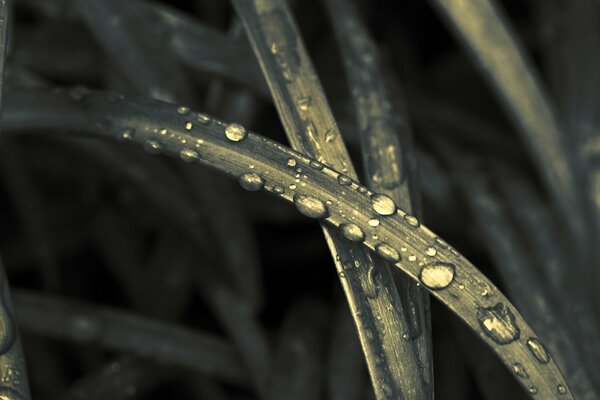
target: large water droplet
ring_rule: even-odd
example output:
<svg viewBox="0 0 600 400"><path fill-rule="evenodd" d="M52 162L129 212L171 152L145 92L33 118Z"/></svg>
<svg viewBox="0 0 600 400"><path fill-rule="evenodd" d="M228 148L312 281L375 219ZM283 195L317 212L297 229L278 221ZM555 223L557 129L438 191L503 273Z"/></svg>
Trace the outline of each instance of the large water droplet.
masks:
<svg viewBox="0 0 600 400"><path fill-rule="evenodd" d="M392 215L396 210L396 204L391 198L386 195L382 194L373 194L371 197L372 206L375 212L381 215L385 216Z"/></svg>
<svg viewBox="0 0 600 400"><path fill-rule="evenodd" d="M365 233L359 226L353 223L345 223L339 226L344 237L354 242L360 242L364 241L365 237Z"/></svg>
<svg viewBox="0 0 600 400"><path fill-rule="evenodd" d="M257 191L261 190L264 186L264 181L258 174L254 173L244 173L240 175L238 180L241 187L249 191Z"/></svg>
<svg viewBox="0 0 600 400"><path fill-rule="evenodd" d="M400 260L400 256L397 250L396 250L390 246L384 243L380 243L382 244L377 245L375 249L377 253L385 259L393 262L397 262Z"/></svg>
<svg viewBox="0 0 600 400"><path fill-rule="evenodd" d="M498 344L508 344L516 340L520 337L520 329L516 324L514 315L508 307L502 303L497 303L495 306L486 308L479 308L477 312L478 321L485 334Z"/></svg>
<svg viewBox="0 0 600 400"><path fill-rule="evenodd" d="M327 207L324 202L317 198L310 196L298 195L294 195L293 201L297 209L304 215L311 218L318 218L316 219L326 218L329 214Z"/></svg>
<svg viewBox="0 0 600 400"><path fill-rule="evenodd" d="M544 346L539 339L535 338L529 338L527 341L527 345L529 349L534 356L540 363L545 364L550 361L550 357Z"/></svg>
<svg viewBox="0 0 600 400"><path fill-rule="evenodd" d="M198 154L195 150L189 149L184 149L180 151L180 157L183 161L192 163L198 161L200 158Z"/></svg>
<svg viewBox="0 0 600 400"><path fill-rule="evenodd" d="M448 287L453 281L455 273L455 267L453 264L440 262L436 262L424 266L421 270L419 278L422 283L427 287L434 290L439 290Z"/></svg>
<svg viewBox="0 0 600 400"><path fill-rule="evenodd" d="M243 140L247 135L247 131L246 130L243 126L236 123L232 123L226 126L225 133L226 137L230 140L236 142Z"/></svg>

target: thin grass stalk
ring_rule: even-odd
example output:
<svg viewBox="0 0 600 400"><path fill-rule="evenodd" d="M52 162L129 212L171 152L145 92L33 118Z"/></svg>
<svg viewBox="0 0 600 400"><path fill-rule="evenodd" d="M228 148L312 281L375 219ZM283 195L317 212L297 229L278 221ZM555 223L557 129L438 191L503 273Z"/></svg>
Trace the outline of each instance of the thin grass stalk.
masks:
<svg viewBox="0 0 600 400"><path fill-rule="evenodd" d="M162 364L188 368L235 384L244 385L246 374L240 367L239 357L230 344L211 334L185 329L138 316L122 311L54 298L31 291L19 290L15 295L15 305L19 314L18 321L23 330L45 336L85 344L89 344L116 351L151 359Z"/></svg>
<svg viewBox="0 0 600 400"><path fill-rule="evenodd" d="M406 113L401 111L400 105L393 101L388 86L384 80L384 71L375 44L362 24L351 2L335 0L326 0L327 6L340 48L353 100L362 150L367 187L373 191L385 194L394 200L399 207L421 219L420 198L418 194L414 152L411 145L412 138ZM433 397L433 375L431 333L431 321L429 313L429 296L407 277L403 276L396 279L403 304L406 319L411 325L410 339L414 341L419 365L429 393L428 397Z"/></svg>
<svg viewBox="0 0 600 400"><path fill-rule="evenodd" d="M233 4L246 29L249 38L270 88L277 109L288 138L294 148L316 158L319 162L330 165L344 173L349 181L357 176L320 84L287 5L283 1L263 0L234 0ZM323 225L323 229L345 291L361 340L374 388L378 398L403 397L418 399L427 398L426 382L419 367L413 344L402 337L410 332L410 326L400 311L402 307L388 265L379 258L373 258L370 254Z"/></svg>
<svg viewBox="0 0 600 400"><path fill-rule="evenodd" d="M510 370L517 361L527 368L530 384L538 389L538 399L573 399L557 365L533 331L504 295L463 256L414 218L389 201L381 202L381 198L353 180L347 185L339 185L340 173L317 161L256 134L247 131L236 124L227 124L202 114L191 113L184 118L177 111L177 107L150 100L131 101L111 94L90 94L84 98L74 99L60 92L20 91L11 94L1 123L6 131L27 131L33 129L73 131L137 144L153 154L159 153L188 162L206 165L238 179L242 187L251 191L265 191L277 198L292 203L304 215L324 222L335 228L341 228L346 238L359 242L395 265L420 284L458 316L492 349ZM296 170L289 167L290 160L304 172L306 185L300 185L293 191L288 187L295 180ZM169 129L170 135L160 134L163 128ZM195 121L192 127L187 123L191 120Z"/></svg>
<svg viewBox="0 0 600 400"><path fill-rule="evenodd" d="M582 200L579 189L581 174L572 151L564 137L554 109L536 73L506 19L493 0L475 0L471 1L451 0L432 0L444 19L452 28L496 91L533 155L539 173L560 214L564 226L568 228L575 246L579 249L581 254L587 257L589 249L587 229L582 211Z"/></svg>

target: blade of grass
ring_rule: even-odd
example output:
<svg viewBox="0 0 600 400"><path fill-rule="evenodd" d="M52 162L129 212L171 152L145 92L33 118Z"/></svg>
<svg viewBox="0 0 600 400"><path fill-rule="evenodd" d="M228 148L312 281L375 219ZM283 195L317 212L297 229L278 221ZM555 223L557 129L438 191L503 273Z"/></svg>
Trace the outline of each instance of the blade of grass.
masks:
<svg viewBox="0 0 600 400"><path fill-rule="evenodd" d="M537 387L539 399L572 399L558 366L522 317L501 292L463 256L414 218L387 201L386 211L394 211L389 215L381 215L381 198L354 181L341 185L338 180L341 174L317 161L256 134L248 132L237 124L226 124L202 114L192 114L183 119L176 107L149 100L126 100L110 94L92 94L75 100L59 92L19 91L11 94L2 118L2 127L8 131L27 131L33 129L72 131L117 140L125 140L145 147L151 154L157 152L189 162L204 164L236 178L246 190L265 190L280 199L293 203L302 214L325 222L331 226L342 229L348 237L359 241L368 248L389 260L420 284L464 321L498 356L508 369L512 369L517 361L528 370L530 385ZM288 187L294 181L297 168L289 169L290 159L303 171L305 184L292 191ZM346 263L341 279L346 280L345 273L365 266ZM374 289L382 288L376 275L371 274ZM160 135L163 128L168 129L171 135ZM367 331L365 335L368 342L373 336ZM188 123L191 117L196 123L190 127Z"/></svg>
<svg viewBox="0 0 600 400"><path fill-rule="evenodd" d="M19 312L18 321L23 330L46 336L80 343L97 345L108 349L152 359L159 363L187 368L236 384L244 384L246 377L244 371L240 368L238 356L230 345L214 335L173 326L150 319L141 317L122 311L54 298L31 291L19 290L14 295L16 308Z"/></svg>
<svg viewBox="0 0 600 400"><path fill-rule="evenodd" d="M412 137L405 112L401 112L399 105L394 102L384 78L384 71L375 44L362 24L351 2L336 0L326 0L327 6L340 48L353 99L361 143L367 187L373 191L385 194L394 200L400 208L420 218L420 197L415 186L417 182L414 164L414 156L411 141ZM431 322L429 312L429 296L407 277L401 275L396 281L405 311L406 319L411 325L411 340L414 340L419 362L427 386L432 392L433 384L433 375L431 333Z"/></svg>
<svg viewBox="0 0 600 400"><path fill-rule="evenodd" d="M493 0L432 0L437 9L463 42L469 53L477 63L496 91L532 153L537 167L547 189L560 213L564 224L574 236L573 242L582 250L582 254L587 254L587 238L584 218L581 212L580 173L570 148L565 141L554 109L536 73L519 44L507 21Z"/></svg>
<svg viewBox="0 0 600 400"><path fill-rule="evenodd" d="M286 3L275 0L234 0L233 4L245 27L252 46L264 73L285 131L293 148L314 157L320 162L336 168L353 179L357 177L340 133L310 60ZM425 378L420 368L413 343L402 338L410 329L408 322L399 310L401 306L388 264L379 259L372 259L370 255L335 232L323 226L327 242L333 255L338 272L345 275L341 280L358 329L374 388L378 398L388 398L392 396L420 399L428 398ZM348 269L344 265L360 262L361 267ZM390 302L395 306L389 307Z"/></svg>

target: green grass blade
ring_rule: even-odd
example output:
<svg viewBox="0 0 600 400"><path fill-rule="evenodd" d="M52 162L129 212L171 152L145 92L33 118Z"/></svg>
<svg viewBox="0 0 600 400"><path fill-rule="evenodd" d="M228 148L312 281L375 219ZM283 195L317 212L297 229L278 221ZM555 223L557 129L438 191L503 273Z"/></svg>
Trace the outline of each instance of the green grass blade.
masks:
<svg viewBox="0 0 600 400"><path fill-rule="evenodd" d="M358 178L311 62L289 10L284 1L272 0L233 0L237 12L243 22L272 94L282 123L292 147L314 157L320 162L334 167L354 179ZM374 388L378 398L397 396L419 399L429 398L427 381L420 367L413 343L402 338L410 328L404 315L398 312L398 307L388 307L389 301L398 305L400 300L387 264L381 260L373 258L362 249L342 238L339 234L324 227L327 242L336 261L338 272L346 275L342 282L357 325ZM387 297L364 287L374 278L369 278L370 268L381 278L381 292L386 291ZM344 263L359 262L367 267L344 271Z"/></svg>
<svg viewBox="0 0 600 400"><path fill-rule="evenodd" d="M255 191L264 190L278 198L294 204L303 215L321 220L333 227L342 228L344 234L391 261L462 319L498 356L511 371L518 362L526 368L529 376L527 383L519 382L527 389L535 386L538 399L573 399L558 366L520 314L500 291L464 257L413 217L386 201L387 206L382 209L381 198L354 181L344 185L339 182L340 173L317 161L233 124L226 124L202 114L191 113L184 117L177 112L177 107L149 100L128 101L112 95L94 94L75 100L59 92L23 91L12 93L1 122L5 130L21 131L57 129L77 131L114 140L127 141L143 146L152 154L157 152L189 162L207 165L236 178L245 189ZM389 296L375 270L371 269L371 279L364 286L365 291L379 291L382 297ZM347 282L346 272L368 269L368 265L344 263L342 280ZM294 190L289 189L295 178L297 168L301 168L306 185L300 185ZM365 330L366 342L376 338ZM167 128L171 135L161 135L162 128ZM388 302L393 308L399 303Z"/></svg>

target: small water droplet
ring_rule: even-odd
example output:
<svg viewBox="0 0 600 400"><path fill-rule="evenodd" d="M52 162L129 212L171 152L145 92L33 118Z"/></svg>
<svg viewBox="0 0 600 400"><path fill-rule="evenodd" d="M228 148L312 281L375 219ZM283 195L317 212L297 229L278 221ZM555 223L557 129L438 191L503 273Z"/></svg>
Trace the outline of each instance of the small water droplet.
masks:
<svg viewBox="0 0 600 400"><path fill-rule="evenodd" d="M385 216L392 215L396 210L396 204L391 198L386 195L382 194L373 194L371 197L371 203L374 211L380 215Z"/></svg>
<svg viewBox="0 0 600 400"><path fill-rule="evenodd" d="M183 161L188 162L195 162L199 160L200 158L198 154L195 150L189 149L184 149L180 151L180 157Z"/></svg>
<svg viewBox="0 0 600 400"><path fill-rule="evenodd" d="M309 163L309 166L314 169L317 170L323 170L324 166L325 165L320 162L315 160L311 160Z"/></svg>
<svg viewBox="0 0 600 400"><path fill-rule="evenodd" d="M444 249L448 248L448 244L442 239L438 237L436 237L435 240L436 244L440 247Z"/></svg>
<svg viewBox="0 0 600 400"><path fill-rule="evenodd" d="M400 256L397 250L396 250L390 246L384 243L380 243L382 244L377 245L375 249L378 254L388 261L397 262L400 260Z"/></svg>
<svg viewBox="0 0 600 400"><path fill-rule="evenodd" d="M338 183L342 186L347 186L351 185L352 181L348 176L341 174L337 176Z"/></svg>
<svg viewBox="0 0 600 400"><path fill-rule="evenodd" d="M273 189L273 193L278 194L282 194L286 191L280 186L274 186Z"/></svg>
<svg viewBox="0 0 600 400"><path fill-rule="evenodd" d="M203 125L207 125L210 124L211 120L211 117L206 114L202 113L201 113L199 114L198 114L196 119L199 123Z"/></svg>
<svg viewBox="0 0 600 400"><path fill-rule="evenodd" d="M498 344L508 344L516 340L520 337L520 329L516 324L514 315L508 307L502 303L497 303L494 307L479 308L477 312L478 321L485 334Z"/></svg>
<svg viewBox="0 0 600 400"><path fill-rule="evenodd" d="M247 173L240 174L238 181L241 187L246 190L251 191L257 191L261 190L264 186L264 181L258 174L251 172Z"/></svg>
<svg viewBox="0 0 600 400"><path fill-rule="evenodd" d="M534 395L537 394L538 391L536 387L533 386L529 388L529 393Z"/></svg>
<svg viewBox="0 0 600 400"><path fill-rule="evenodd" d="M294 195L293 201L298 211L304 215L311 218L318 218L316 219L326 218L329 214L327 207L324 202L317 198L310 196L298 195Z"/></svg>
<svg viewBox="0 0 600 400"><path fill-rule="evenodd" d="M304 112L308 111L311 105L312 101L310 97L307 97L300 99L297 104L299 109L299 110Z"/></svg>
<svg viewBox="0 0 600 400"><path fill-rule="evenodd" d="M177 108L177 112L182 115L188 114L190 110L189 108L184 106L181 106Z"/></svg>
<svg viewBox="0 0 600 400"><path fill-rule="evenodd" d="M130 141L133 137L133 130L129 129L127 129L123 131L117 136L117 140L123 142Z"/></svg>
<svg viewBox="0 0 600 400"><path fill-rule="evenodd" d="M525 379L529 378L529 376L522 364L518 363L515 363L513 366L513 371L515 374L517 376L523 379Z"/></svg>
<svg viewBox="0 0 600 400"><path fill-rule="evenodd" d="M450 285L454 279L455 273L455 266L452 264L440 262L436 262L424 266L420 272L419 278L422 284L431 289L436 290L444 289Z"/></svg>
<svg viewBox="0 0 600 400"><path fill-rule="evenodd" d="M527 345L529 349L534 356L540 363L545 364L550 361L550 357L544 346L539 339L535 338L529 338L527 341Z"/></svg>
<svg viewBox="0 0 600 400"><path fill-rule="evenodd" d="M226 126L225 133L226 137L230 140L236 142L243 140L247 135L247 131L246 130L243 126L236 123L232 123Z"/></svg>
<svg viewBox="0 0 600 400"><path fill-rule="evenodd" d="M340 227L342 233L345 238L354 242L362 242L365 238L365 234L361 228L357 225L353 223L343 223Z"/></svg>
<svg viewBox="0 0 600 400"><path fill-rule="evenodd" d="M295 190L297 187L297 185L295 184L290 184L289 187L290 190Z"/></svg>
<svg viewBox="0 0 600 400"><path fill-rule="evenodd" d="M380 225L380 223L379 219L370 219L368 222L369 225L373 227L376 227Z"/></svg>
<svg viewBox="0 0 600 400"><path fill-rule="evenodd" d="M567 393L567 389L565 385L559 384L557 387L557 389L558 393L562 395Z"/></svg>
<svg viewBox="0 0 600 400"><path fill-rule="evenodd" d="M151 154L158 154L162 152L162 145L156 141L150 140L146 142L145 141L144 147L147 152Z"/></svg>
<svg viewBox="0 0 600 400"><path fill-rule="evenodd" d="M429 247L426 251L426 255L432 257L434 257L437 253L436 249L432 247Z"/></svg>
<svg viewBox="0 0 600 400"><path fill-rule="evenodd" d="M288 167L295 167L297 165L297 161L293 158L289 158L286 163Z"/></svg>
<svg viewBox="0 0 600 400"><path fill-rule="evenodd" d="M167 129L163 128L160 130L160 134L164 136L166 136L168 132Z"/></svg>
<svg viewBox="0 0 600 400"><path fill-rule="evenodd" d="M185 125L185 129L189 131L190 130L193 128L193 123L190 121L186 121Z"/></svg>
<svg viewBox="0 0 600 400"><path fill-rule="evenodd" d="M409 226L416 228L420 226L420 223L418 219L412 215L406 214L404 217L404 219Z"/></svg>
<svg viewBox="0 0 600 400"><path fill-rule="evenodd" d="M417 260L417 257L414 255L410 255L408 258L409 261L413 262Z"/></svg>

